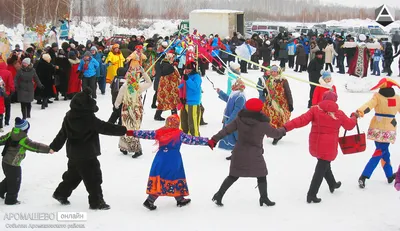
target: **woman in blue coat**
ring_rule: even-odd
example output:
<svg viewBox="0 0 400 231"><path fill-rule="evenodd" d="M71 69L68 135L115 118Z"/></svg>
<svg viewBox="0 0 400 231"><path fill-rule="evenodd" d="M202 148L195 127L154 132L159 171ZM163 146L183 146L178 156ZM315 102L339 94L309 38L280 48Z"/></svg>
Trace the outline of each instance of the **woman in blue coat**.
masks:
<svg viewBox="0 0 400 231"><path fill-rule="evenodd" d="M175 114L167 118L165 126L155 131L128 131L127 135L132 135L137 138L157 140L156 141L160 147L153 161L147 185L147 189L146 192L149 196L143 204L148 210L155 210L157 207L153 204L159 196L165 196L174 197L177 202L177 206L180 207L190 204L191 200L183 197L189 195L183 163L180 151L181 143L192 145L201 145L208 146L208 138L197 137L191 136L184 133L179 129L180 121L179 116Z"/></svg>
<svg viewBox="0 0 400 231"><path fill-rule="evenodd" d="M227 126L230 123L236 119L237 115L244 107L246 100L246 98L243 92L245 88L245 83L240 79L238 79L232 87L232 91L230 95L225 94L223 91L217 88L217 93L219 94L219 98L226 102L227 102L226 108L224 114L223 123L223 127ZM231 151L233 150L238 139L238 134L239 133L235 132L225 137L219 142L219 148ZM229 160L231 159L231 155L225 159Z"/></svg>

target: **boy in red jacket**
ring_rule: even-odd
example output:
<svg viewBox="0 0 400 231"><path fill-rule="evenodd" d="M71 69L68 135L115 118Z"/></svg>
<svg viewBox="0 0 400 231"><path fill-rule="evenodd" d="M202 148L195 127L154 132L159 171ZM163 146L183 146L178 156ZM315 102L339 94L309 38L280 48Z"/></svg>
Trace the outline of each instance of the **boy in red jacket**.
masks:
<svg viewBox="0 0 400 231"><path fill-rule="evenodd" d="M314 91L312 100L312 104L313 106L317 105L323 100L323 96L325 92L330 91L332 91L336 93L336 88L333 83L332 80L331 73L326 71L321 71L321 76L319 80L320 85L323 85L321 86L317 86Z"/></svg>
<svg viewBox="0 0 400 231"><path fill-rule="evenodd" d="M345 130L352 130L356 125L357 118L353 112L350 119L341 111L336 103L337 99L336 93L329 91L324 93L323 100L317 106L313 106L308 112L288 122L284 126L287 132L296 128L300 128L305 126L312 122L312 126L309 138L309 148L310 154L318 159L314 174L307 196L307 202L310 203L312 202L317 203L321 202L321 199L316 197L324 177L327 182L332 193L341 186L341 181L336 182L331 169L331 161L335 160L338 153L338 140L339 130L342 125Z"/></svg>

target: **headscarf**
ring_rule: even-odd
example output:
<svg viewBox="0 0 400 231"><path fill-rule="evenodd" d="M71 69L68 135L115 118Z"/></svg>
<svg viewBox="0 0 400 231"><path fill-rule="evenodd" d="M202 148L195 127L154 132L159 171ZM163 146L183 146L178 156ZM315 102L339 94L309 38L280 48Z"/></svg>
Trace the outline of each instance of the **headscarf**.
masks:
<svg viewBox="0 0 400 231"><path fill-rule="evenodd" d="M156 131L156 137L155 135L156 143L160 146L158 147L165 146L170 143L173 142L173 144L177 143L180 139L181 131L179 128L180 124L180 120L179 116L175 114L168 117L166 120L165 126L157 130Z"/></svg>
<svg viewBox="0 0 400 231"><path fill-rule="evenodd" d="M245 89L245 85L243 81L242 80L238 78L234 84L232 86L232 91L239 91L237 90L243 91Z"/></svg>

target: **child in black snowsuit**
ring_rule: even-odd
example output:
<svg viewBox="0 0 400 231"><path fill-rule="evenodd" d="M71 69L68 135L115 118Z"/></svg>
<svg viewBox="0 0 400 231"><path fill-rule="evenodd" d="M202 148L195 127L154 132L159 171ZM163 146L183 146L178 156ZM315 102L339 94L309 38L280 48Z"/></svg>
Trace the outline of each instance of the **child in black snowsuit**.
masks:
<svg viewBox="0 0 400 231"><path fill-rule="evenodd" d="M110 86L111 90L112 98L113 111L108 121L110 123L115 124L118 119L118 125L122 125L121 114L121 105L117 110L114 106L115 102L119 92L120 87L121 88L125 81L125 77L127 70L126 68L122 68L122 67L117 69L117 75L112 82Z"/></svg>
<svg viewBox="0 0 400 231"><path fill-rule="evenodd" d="M17 199L21 183L22 174L20 165L23 159L25 158L27 149L29 151L40 153L53 153L49 146L39 143L34 142L28 138L27 134L30 127L29 122L18 117L15 120L15 126L12 131L3 136L0 137L0 144L5 146L2 153L3 158L2 161L2 168L6 178L0 183L0 198L5 199L5 204L9 205L13 205L21 203Z"/></svg>
<svg viewBox="0 0 400 231"><path fill-rule="evenodd" d="M73 190L77 188L81 181L84 182L86 189L89 194L89 199L90 209L108 210L110 207L104 200L101 186L102 180L102 174L97 156L101 155L100 148L99 134L115 136L123 136L126 132L126 127L114 125L98 119L95 115L99 108L97 107L96 102L91 96L91 89L86 87L83 91L75 95L70 104L70 109L64 118L61 129L53 141L50 146L53 150L58 151L63 147L66 141L66 149L68 160L68 169L62 176L63 181L58 186L53 195L54 198L64 205L70 204L68 198L71 194Z"/></svg>

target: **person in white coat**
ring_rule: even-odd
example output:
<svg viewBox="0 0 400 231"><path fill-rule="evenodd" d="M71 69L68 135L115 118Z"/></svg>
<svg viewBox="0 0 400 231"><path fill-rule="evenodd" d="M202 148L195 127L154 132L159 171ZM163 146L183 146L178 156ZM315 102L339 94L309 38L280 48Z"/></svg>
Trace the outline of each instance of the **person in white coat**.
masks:
<svg viewBox="0 0 400 231"><path fill-rule="evenodd" d="M330 69L330 72L333 72L333 67L332 65L333 57L339 55L336 52L334 48L333 43L330 39L328 42L328 43L327 47L322 50L325 52L325 71L327 71L329 66Z"/></svg>
<svg viewBox="0 0 400 231"><path fill-rule="evenodd" d="M139 66L132 69L127 73L126 77L126 81L123 85L119 91L117 98L114 105L115 108L119 108L122 104L121 114L122 124L124 126L129 130L140 130L141 122L142 124L143 112L142 93L152 86L152 82L150 78L147 74L142 67ZM130 152L135 154L131 158L136 158L142 155L142 149L140 144L139 139L134 137L125 135L121 137L119 143L119 147L121 152L126 155ZM139 83L142 76L146 82L143 83Z"/></svg>

